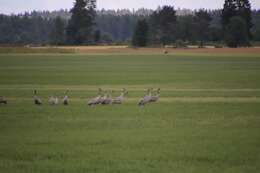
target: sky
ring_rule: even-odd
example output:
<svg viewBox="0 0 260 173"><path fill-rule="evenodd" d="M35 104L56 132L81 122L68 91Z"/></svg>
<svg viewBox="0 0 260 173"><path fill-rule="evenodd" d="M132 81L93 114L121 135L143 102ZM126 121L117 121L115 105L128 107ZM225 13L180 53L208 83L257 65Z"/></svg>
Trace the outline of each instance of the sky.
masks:
<svg viewBox="0 0 260 173"><path fill-rule="evenodd" d="M201 8L214 9L218 9L223 7L224 0L98 0L98 9L125 9L123 8L134 9L143 8L155 9L159 6L166 5L172 5L176 8L180 8L197 9ZM20 13L27 11L38 10L49 10L70 9L73 5L74 0L0 0L0 13L8 14L15 13L15 14ZM253 9L260 9L260 0L250 0Z"/></svg>

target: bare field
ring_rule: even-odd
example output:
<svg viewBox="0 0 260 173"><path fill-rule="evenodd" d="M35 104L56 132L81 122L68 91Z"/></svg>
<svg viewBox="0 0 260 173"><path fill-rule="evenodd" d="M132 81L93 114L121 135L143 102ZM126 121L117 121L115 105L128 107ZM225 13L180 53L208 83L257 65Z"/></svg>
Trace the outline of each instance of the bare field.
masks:
<svg viewBox="0 0 260 173"><path fill-rule="evenodd" d="M13 54L20 54L24 53L29 54L65 54L63 53L70 54L90 54L106 55L110 54L115 55L117 54L122 55L157 55L164 54L165 51L172 55L179 54L195 55L212 54L222 54L224 55L229 54L242 55L240 54L247 55L251 55L260 54L260 47L240 48L197 48L192 47L188 48L131 48L126 45L124 46L57 46L35 47L0 47L0 54L6 54L4 53Z"/></svg>
<svg viewBox="0 0 260 173"><path fill-rule="evenodd" d="M130 48L127 46L75 46L63 46L65 47L60 47L58 48L73 50L77 53L81 53L96 54L94 53L103 54L153 54L160 54L164 53L165 50L167 50L169 54L173 53L230 53L241 54L239 53L248 54L260 54L260 47L242 48Z"/></svg>

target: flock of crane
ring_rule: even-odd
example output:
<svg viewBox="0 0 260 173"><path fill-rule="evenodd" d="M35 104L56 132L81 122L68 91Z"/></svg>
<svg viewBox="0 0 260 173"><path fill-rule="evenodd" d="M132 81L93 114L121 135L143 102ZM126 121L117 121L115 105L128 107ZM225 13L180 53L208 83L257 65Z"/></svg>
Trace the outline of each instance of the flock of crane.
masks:
<svg viewBox="0 0 260 173"><path fill-rule="evenodd" d="M113 91L104 91L100 88L99 88L97 96L89 100L87 104L90 106L104 105L108 105L123 104L125 100L128 93L129 92L125 89L122 90L121 94L117 97L113 98L112 95ZM149 103L156 102L159 100L160 96L160 88L156 90L152 89L154 88L149 88L151 89L148 89L146 95L139 101L138 105L140 106L144 106ZM35 105L42 105L43 103L40 97L37 95L37 91L35 89L33 99ZM59 102L59 98L56 96L51 96L49 99L49 104L52 105L57 105L61 102ZM69 91L66 91L63 99L62 102L63 105L69 105L69 97L68 95ZM7 104L7 100L3 97L0 97L0 104Z"/></svg>

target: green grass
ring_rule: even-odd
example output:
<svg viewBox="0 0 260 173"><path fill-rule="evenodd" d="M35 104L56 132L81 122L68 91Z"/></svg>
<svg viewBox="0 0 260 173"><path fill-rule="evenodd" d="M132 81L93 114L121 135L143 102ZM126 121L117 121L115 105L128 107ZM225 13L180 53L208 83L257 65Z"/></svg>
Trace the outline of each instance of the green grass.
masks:
<svg viewBox="0 0 260 173"><path fill-rule="evenodd" d="M146 173L165 173L174 172L181 173L202 172L217 173L222 172L229 173L260 172L260 55L218 55L202 54L148 55L117 55L37 54L33 55L17 54L0 54L0 95L6 96L9 100L9 105L0 105L0 173L81 173L86 172L95 173L125 173L129 172ZM123 87L129 89L129 98L125 104L120 106L106 106L90 107L86 105L88 99L96 95L98 87L115 90L116 96ZM137 106L138 101L149 87L158 87L162 89L161 99L158 103L149 105L143 108ZM47 104L48 97L54 93L62 97L66 89L70 89L71 105L67 107L61 105L52 107ZM32 104L32 93L33 89L38 89L40 95L44 101L44 105L39 107Z"/></svg>

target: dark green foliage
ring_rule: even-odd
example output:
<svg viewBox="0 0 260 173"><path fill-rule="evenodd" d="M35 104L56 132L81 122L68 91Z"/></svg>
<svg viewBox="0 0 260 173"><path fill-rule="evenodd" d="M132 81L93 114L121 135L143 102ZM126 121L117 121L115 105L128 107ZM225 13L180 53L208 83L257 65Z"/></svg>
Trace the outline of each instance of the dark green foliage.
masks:
<svg viewBox="0 0 260 173"><path fill-rule="evenodd" d="M215 42L219 42L223 40L223 31L221 27L217 27L213 26L214 27L210 27L208 33L209 31L209 35L207 36L209 36L208 40L211 41Z"/></svg>
<svg viewBox="0 0 260 173"><path fill-rule="evenodd" d="M103 33L101 36L102 43L108 44L113 43L113 39L111 35L112 34L107 33Z"/></svg>
<svg viewBox="0 0 260 173"><path fill-rule="evenodd" d="M252 14L253 21L254 25L252 29L252 34L254 42L255 41L260 41L260 10L256 11L253 11Z"/></svg>
<svg viewBox="0 0 260 173"><path fill-rule="evenodd" d="M231 19L236 16L237 16L241 17L244 21L246 25L246 32L247 36L249 39L252 38L251 29L253 25L252 23L251 10L251 6L249 0L225 0L224 7L222 11L222 24L226 37L230 32L230 27ZM232 37L232 35L231 35L227 37ZM235 44L238 45L240 45L240 43ZM227 43L228 45L231 43Z"/></svg>
<svg viewBox="0 0 260 173"><path fill-rule="evenodd" d="M205 10L202 9L198 11L195 14L194 22L195 24L193 29L195 30L197 39L195 40L200 41L200 47L203 47L204 43L204 41L208 40L209 36L209 29L210 23L212 19L210 16L210 14Z"/></svg>
<svg viewBox="0 0 260 173"><path fill-rule="evenodd" d="M100 30L96 30L94 34L94 41L96 44L100 42L101 38L101 35Z"/></svg>
<svg viewBox="0 0 260 173"><path fill-rule="evenodd" d="M249 1L250 0L242 0L238 1L239 3L239 10L238 12L240 17L241 17L245 20L247 29L248 37L251 39L252 38L251 29L253 27L252 18L251 9L251 5Z"/></svg>
<svg viewBox="0 0 260 173"><path fill-rule="evenodd" d="M192 15L188 15L184 16L179 16L177 19L177 28L176 35L179 40L191 41L195 41L197 39L195 38L196 34L194 28L194 16Z"/></svg>
<svg viewBox="0 0 260 173"><path fill-rule="evenodd" d="M124 10L105 10L97 11L97 15L95 19L96 26L92 29L91 34L85 44L97 42L95 37L99 34L92 31L100 30L100 39L99 43L109 44L112 43L122 43L124 44L129 43L133 36L134 30L138 20L145 18L150 26L149 28L150 32L148 37L149 41L149 44L154 44L161 45L163 41L172 44L177 40L181 40L186 43L190 44L194 44L202 40L205 42L217 42L219 45L224 39L224 30L222 30L222 26L223 20L221 18L225 21L230 21L228 17L223 19L222 10L213 10L207 11L212 20L211 20L207 29L200 27L206 31L201 33L197 26L202 26L195 23L202 20L195 17L195 13L188 13L183 16L176 16L176 23L172 25L171 29L165 32L162 32L161 22L150 17L154 11L146 9L141 9L136 11ZM0 15L0 44L22 45L27 44L38 45L55 44L59 41L52 36L56 31L55 21L57 17L61 18L66 28L71 15L68 11L64 10L49 12L48 11L40 12L35 12L9 16L5 15ZM253 36L252 40L256 41L260 40L259 34L260 22L260 12L255 10L256 11L252 11L252 22L254 25L251 30ZM158 14L161 9L159 9L154 13ZM169 17L169 20L175 21L175 18L171 19ZM66 35L67 31L63 31ZM61 25L57 28L62 28Z"/></svg>
<svg viewBox="0 0 260 173"><path fill-rule="evenodd" d="M149 28L148 24L145 19L143 19L138 21L136 26L135 29L132 41L133 46L141 47L145 47L147 45L148 37L148 32Z"/></svg>
<svg viewBox="0 0 260 173"><path fill-rule="evenodd" d="M239 17L240 16L236 16L231 18L229 23L226 27L225 38L225 40L228 46L231 47L248 46L249 44L249 40L247 30L247 25L243 18Z"/></svg>
<svg viewBox="0 0 260 173"><path fill-rule="evenodd" d="M256 29L253 34L254 40L256 41L260 41L260 28L256 28Z"/></svg>
<svg viewBox="0 0 260 173"><path fill-rule="evenodd" d="M150 17L150 23L151 33L150 35L152 44L161 44L165 45L170 44L174 42L176 38L175 39L176 25L177 21L176 12L172 6L165 6L160 9L154 12Z"/></svg>
<svg viewBox="0 0 260 173"><path fill-rule="evenodd" d="M237 15L237 13L236 0L225 0L224 7L222 11L222 23L223 27L227 26L229 24L230 20L232 17Z"/></svg>
<svg viewBox="0 0 260 173"><path fill-rule="evenodd" d="M52 44L57 45L61 45L65 43L65 22L59 17L57 17L54 21L54 25L52 30L50 34L50 40Z"/></svg>
<svg viewBox="0 0 260 173"><path fill-rule="evenodd" d="M52 24L52 22L39 16L35 16L33 13L29 15L30 14L25 13L24 15L16 15L18 16L12 15L13 16L0 15L0 44L44 44L48 43L49 34L50 32L50 27Z"/></svg>
<svg viewBox="0 0 260 173"><path fill-rule="evenodd" d="M141 18L144 18L144 16L139 16L131 13L127 14L122 13L114 11L110 13L108 12L110 11L100 11L96 18L97 28L101 31L101 35L106 34L104 35L109 35L110 38L115 41L126 41L131 39L134 32L134 29L138 20Z"/></svg>
<svg viewBox="0 0 260 173"><path fill-rule="evenodd" d="M88 0L76 0L74 7L71 10L72 15L70 20L69 21L67 29L67 40L68 44L77 44L75 45L86 44L90 43L93 41L92 36L93 27L95 23L94 24L95 16L95 6L94 1Z"/></svg>

